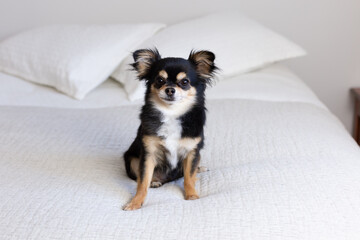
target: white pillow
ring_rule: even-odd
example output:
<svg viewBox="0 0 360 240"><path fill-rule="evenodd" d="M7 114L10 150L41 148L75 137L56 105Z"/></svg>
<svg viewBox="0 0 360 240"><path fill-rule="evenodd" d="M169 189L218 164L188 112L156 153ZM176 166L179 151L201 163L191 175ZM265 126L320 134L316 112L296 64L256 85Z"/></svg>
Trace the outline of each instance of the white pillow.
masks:
<svg viewBox="0 0 360 240"><path fill-rule="evenodd" d="M57 25L39 28L23 32L0 42L0 71L17 76L29 81L54 87L58 90L70 96L80 100L84 98L86 94L107 79L124 58L140 44L164 26L163 24L117 24L115 25Z"/></svg>
<svg viewBox="0 0 360 240"><path fill-rule="evenodd" d="M304 50L292 42L267 28L247 18L236 12L227 12L223 13L213 14L204 17L170 26L161 31L142 44L140 48L151 48L156 47L159 51L162 57L177 57L188 58L189 54L192 49L200 50L204 49L214 52L216 56L215 62L222 71L220 73L220 79L230 77L240 73L247 72L262 67L267 64L282 60L301 56L306 54ZM112 77L123 83L131 101L143 97L144 89L143 84L135 80L136 76L133 72L128 71L129 65L133 60L129 56L116 70L112 75Z"/></svg>

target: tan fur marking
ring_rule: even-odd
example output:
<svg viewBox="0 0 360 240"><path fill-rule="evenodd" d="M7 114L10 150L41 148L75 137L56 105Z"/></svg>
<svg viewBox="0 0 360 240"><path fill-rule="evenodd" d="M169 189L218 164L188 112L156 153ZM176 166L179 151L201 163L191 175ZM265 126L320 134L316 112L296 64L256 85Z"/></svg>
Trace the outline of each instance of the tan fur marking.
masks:
<svg viewBox="0 0 360 240"><path fill-rule="evenodd" d="M187 200L191 200L198 199L199 197L196 191L195 187L195 183L197 179L196 176L196 171L195 171L192 173L191 174L192 162L195 156L195 151L193 150L191 151L190 151L184 161L184 183L185 199Z"/></svg>
<svg viewBox="0 0 360 240"><path fill-rule="evenodd" d="M169 78L168 77L168 75L166 71L165 70L161 70L159 73L159 77L160 76L165 79Z"/></svg>
<svg viewBox="0 0 360 240"><path fill-rule="evenodd" d="M200 52L195 52L190 55L190 58L194 60L197 66L197 70L200 75L205 78L207 78L211 77L210 71L213 64L213 63L209 58L209 56L207 52L205 51L198 51Z"/></svg>
<svg viewBox="0 0 360 240"><path fill-rule="evenodd" d="M185 72L179 72L176 77L177 80L181 80L185 78L187 76Z"/></svg>
<svg viewBox="0 0 360 240"><path fill-rule="evenodd" d="M145 50L147 51L143 51L139 53L139 61L149 61L149 59L155 59L155 55L156 56L154 52L153 51Z"/></svg>
<svg viewBox="0 0 360 240"><path fill-rule="evenodd" d="M188 97L192 97L196 96L196 88L194 87L190 87L190 89L188 91Z"/></svg>
<svg viewBox="0 0 360 240"><path fill-rule="evenodd" d="M148 189L150 185L156 163L155 153L158 148L159 144L161 144L161 138L153 136L144 136L143 139L144 147L145 147L147 152L148 152L147 156L145 160L144 173L143 178L138 177L137 180L138 185L137 186L137 190L136 194L129 204L125 206L124 210L134 210L139 209L142 205L144 201L147 194Z"/></svg>
<svg viewBox="0 0 360 240"><path fill-rule="evenodd" d="M199 143L201 140L201 138L200 137L192 138L187 137L185 138L180 139L179 143L179 147L181 147L187 149L189 151L193 150Z"/></svg>
<svg viewBox="0 0 360 240"><path fill-rule="evenodd" d="M170 106L164 102L164 101L160 99L159 94L160 91L166 88L165 84L164 86L163 86L159 89L155 88L152 84L151 89L151 98L153 102L165 108L167 108Z"/></svg>
<svg viewBox="0 0 360 240"><path fill-rule="evenodd" d="M147 155L153 155L159 148L159 146L163 144L163 140L159 137L155 136L144 136L143 139L144 146L149 154ZM155 161L156 163L156 160Z"/></svg>
<svg viewBox="0 0 360 240"><path fill-rule="evenodd" d="M150 68L153 61L155 60L156 56L155 52L154 52L150 50L144 50L139 52L136 61L137 64L136 68L138 73L138 77L140 78L145 76Z"/></svg>
<svg viewBox="0 0 360 240"><path fill-rule="evenodd" d="M144 76L149 69L150 67L150 59L152 56L152 54L146 53L140 53L139 56L138 61L137 59L138 64L137 68L138 74L139 77Z"/></svg>
<svg viewBox="0 0 360 240"><path fill-rule="evenodd" d="M144 64L139 64L138 67L138 75L139 77L144 76L149 68L148 65Z"/></svg>
<svg viewBox="0 0 360 240"><path fill-rule="evenodd" d="M140 161L139 158L133 158L130 160L131 162L130 166L132 170L135 174L138 179L139 175L139 165Z"/></svg>

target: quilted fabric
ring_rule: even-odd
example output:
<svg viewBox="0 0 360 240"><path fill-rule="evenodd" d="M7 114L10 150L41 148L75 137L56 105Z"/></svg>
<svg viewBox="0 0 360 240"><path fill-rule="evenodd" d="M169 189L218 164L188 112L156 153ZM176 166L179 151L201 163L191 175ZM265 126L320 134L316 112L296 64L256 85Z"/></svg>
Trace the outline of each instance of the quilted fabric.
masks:
<svg viewBox="0 0 360 240"><path fill-rule="evenodd" d="M184 201L182 179L165 185L157 189L150 189L145 204L140 210L127 212L120 209L135 193L136 183L128 178L125 173L122 155L133 139L139 123L137 119L139 107L127 107L83 110L12 107L0 107L0 238L5 239L313 239L358 239L360 232L360 150L338 120L327 110L308 103L294 102L271 102L239 99L235 100L213 100L208 102L209 111L206 132L206 146L202 153L202 164L211 170L198 175L197 188L200 196L200 200Z"/></svg>

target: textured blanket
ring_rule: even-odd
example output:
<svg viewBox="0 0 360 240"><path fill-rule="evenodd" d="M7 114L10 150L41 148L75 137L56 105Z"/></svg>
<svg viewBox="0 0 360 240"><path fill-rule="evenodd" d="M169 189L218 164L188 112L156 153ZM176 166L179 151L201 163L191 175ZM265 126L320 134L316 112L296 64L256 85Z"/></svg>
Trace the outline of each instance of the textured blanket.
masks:
<svg viewBox="0 0 360 240"><path fill-rule="evenodd" d="M252 100L213 100L208 102L208 119L205 132L206 136L201 165L208 167L210 171L199 174L196 187L200 196L200 200L184 201L182 179L165 185L157 189L150 189L144 205L140 210L127 212L120 209L135 194L136 184L126 176L122 155L134 138L138 125L138 106L115 108L79 110L23 107L0 107L0 239L216 239L360 239L360 152L358 147L335 117L327 110L309 103L283 102L271 102Z"/></svg>

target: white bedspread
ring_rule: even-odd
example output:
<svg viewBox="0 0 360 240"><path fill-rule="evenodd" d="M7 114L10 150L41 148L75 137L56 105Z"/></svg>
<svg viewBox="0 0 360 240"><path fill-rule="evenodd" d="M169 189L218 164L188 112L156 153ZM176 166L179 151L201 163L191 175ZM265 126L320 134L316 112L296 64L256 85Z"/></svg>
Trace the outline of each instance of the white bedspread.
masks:
<svg viewBox="0 0 360 240"><path fill-rule="evenodd" d="M182 179L157 189L150 189L145 205L140 210L127 212L120 209L135 193L136 183L128 178L125 173L122 154L136 135L138 107L127 107L100 109L58 109L27 107L0 107L0 239L7 239L246 239L338 239L360 239L360 150L337 119L324 108L308 102L285 101L281 102L239 99L233 100L208 100L208 121L206 131L206 146L202 153L202 165L209 167L211 171L198 174L197 188L200 196L200 200L184 201Z"/></svg>

